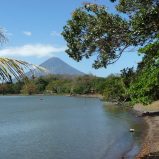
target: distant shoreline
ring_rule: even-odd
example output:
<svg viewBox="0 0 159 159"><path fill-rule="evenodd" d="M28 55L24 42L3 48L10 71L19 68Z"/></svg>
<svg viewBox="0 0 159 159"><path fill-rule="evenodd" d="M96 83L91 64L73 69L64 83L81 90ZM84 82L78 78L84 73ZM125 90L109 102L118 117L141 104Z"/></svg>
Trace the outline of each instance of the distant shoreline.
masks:
<svg viewBox="0 0 159 159"><path fill-rule="evenodd" d="M60 96L75 97L81 97L94 98L98 98L102 100L103 100L103 96L99 94L76 94L72 95L68 94L46 94L40 93L42 94L34 94L30 95L26 94L3 94L5 95L1 94L0 95L1 96Z"/></svg>
<svg viewBox="0 0 159 159"><path fill-rule="evenodd" d="M81 97L94 98L98 98L102 100L103 100L103 96L99 94L76 94L74 95L65 95L63 96L76 97Z"/></svg>

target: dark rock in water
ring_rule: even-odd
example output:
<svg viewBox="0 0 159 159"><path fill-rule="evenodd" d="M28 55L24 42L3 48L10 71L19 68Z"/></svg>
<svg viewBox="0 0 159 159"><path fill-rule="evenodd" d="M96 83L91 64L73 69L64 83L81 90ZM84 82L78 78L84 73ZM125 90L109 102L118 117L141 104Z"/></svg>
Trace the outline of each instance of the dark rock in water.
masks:
<svg viewBox="0 0 159 159"><path fill-rule="evenodd" d="M144 112L143 111L142 116L159 116L159 111L149 111L151 112L146 111L148 112Z"/></svg>
<svg viewBox="0 0 159 159"><path fill-rule="evenodd" d="M141 158L142 159L159 159L159 152L153 152L155 153L151 153Z"/></svg>

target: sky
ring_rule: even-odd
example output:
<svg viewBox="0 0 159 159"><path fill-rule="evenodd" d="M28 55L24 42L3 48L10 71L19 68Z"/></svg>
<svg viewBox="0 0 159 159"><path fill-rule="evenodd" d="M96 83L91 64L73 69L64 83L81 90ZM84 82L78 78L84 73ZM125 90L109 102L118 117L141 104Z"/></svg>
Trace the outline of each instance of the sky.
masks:
<svg viewBox="0 0 159 159"><path fill-rule="evenodd" d="M113 73L119 73L122 68L136 66L141 59L133 49L123 54L119 61L114 64L109 66L105 69L103 68L96 70L92 68L94 57L89 59L85 59L80 62L77 62L70 58L65 52L66 47L66 43L61 34L63 27L66 23L71 17L71 13L77 8L81 6L84 0L0 0L1 7L0 12L0 26L6 33L8 39L7 43L1 46L0 51L0 56L7 57L15 58L39 65L40 64L51 57L59 57L59 58L80 71L98 76L105 77ZM114 7L112 3L107 0L98 0L98 3L104 3L107 7L110 12L115 13ZM97 0L93 0L90 2L97 2Z"/></svg>

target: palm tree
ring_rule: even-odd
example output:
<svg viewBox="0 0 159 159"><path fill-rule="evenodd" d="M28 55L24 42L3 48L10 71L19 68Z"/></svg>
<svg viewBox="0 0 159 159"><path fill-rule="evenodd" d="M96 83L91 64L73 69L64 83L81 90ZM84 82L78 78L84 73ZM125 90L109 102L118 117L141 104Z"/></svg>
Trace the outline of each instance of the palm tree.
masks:
<svg viewBox="0 0 159 159"><path fill-rule="evenodd" d="M44 68L31 64L27 63L27 62L15 59L3 57L0 57L0 80L3 81L12 81L12 77L14 77L18 80L19 80L24 77L25 77L25 70L27 69L31 70L37 68L35 69L44 70ZM0 31L0 44L2 44L6 42L7 40L6 35L5 35L3 30L1 28Z"/></svg>

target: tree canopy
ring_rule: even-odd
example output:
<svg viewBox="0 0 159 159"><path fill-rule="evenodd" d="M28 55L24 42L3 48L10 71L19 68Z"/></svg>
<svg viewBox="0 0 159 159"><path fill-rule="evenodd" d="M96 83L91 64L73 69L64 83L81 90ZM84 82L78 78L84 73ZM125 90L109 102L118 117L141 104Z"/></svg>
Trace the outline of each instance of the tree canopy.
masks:
<svg viewBox="0 0 159 159"><path fill-rule="evenodd" d="M117 13L110 13L105 6L93 3L86 3L81 7L77 8L73 13L71 19L66 22L68 23L64 26L62 34L67 43L67 47L66 53L75 60L78 61L82 60L84 58L88 58L91 56L96 55L97 59L93 62L93 67L97 68L104 67L106 68L109 64L113 64L117 61L127 48L131 47L135 47L140 50L138 50L138 54L142 55L142 60L137 66L137 70L135 71L131 68L129 68L122 70L120 78L113 78L109 81L113 83L111 84L117 85L120 91L116 91L118 95L116 98L121 96L120 100L121 99L130 99L134 103L140 102L146 104L159 99L159 68L158 70L159 62L159 0L109 0L114 3ZM113 92L114 88L109 82L106 89L105 94L108 98L112 98L111 96Z"/></svg>
<svg viewBox="0 0 159 159"><path fill-rule="evenodd" d="M105 6L100 5L91 3L85 3L82 7L78 8L73 12L72 17L67 23L64 27L62 34L66 40L68 48L66 52L69 56L78 61L80 61L83 57L88 58L96 53L97 57L93 65L94 68L106 67L110 64L114 63L118 60L125 49L131 46L140 46L145 45L150 42L158 41L159 37L159 0L123 0L117 0L116 10L118 11L118 14L113 14L108 11ZM126 15L121 17L121 13ZM113 3L115 0L112 0Z"/></svg>

